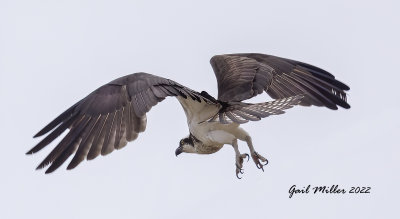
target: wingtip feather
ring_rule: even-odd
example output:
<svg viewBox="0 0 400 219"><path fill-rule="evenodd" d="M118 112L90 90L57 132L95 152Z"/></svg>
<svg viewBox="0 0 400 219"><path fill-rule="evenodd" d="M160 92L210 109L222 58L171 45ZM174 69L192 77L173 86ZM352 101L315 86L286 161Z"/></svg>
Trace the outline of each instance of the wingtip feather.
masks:
<svg viewBox="0 0 400 219"><path fill-rule="evenodd" d="M35 138L39 137L43 135L44 134L39 132L32 137Z"/></svg>
<svg viewBox="0 0 400 219"><path fill-rule="evenodd" d="M71 170L75 168L79 163L77 164L70 163L67 167L66 169L69 170Z"/></svg>
<svg viewBox="0 0 400 219"><path fill-rule="evenodd" d="M45 172L45 174L49 174L53 172L54 172L55 169L52 169L48 168Z"/></svg>

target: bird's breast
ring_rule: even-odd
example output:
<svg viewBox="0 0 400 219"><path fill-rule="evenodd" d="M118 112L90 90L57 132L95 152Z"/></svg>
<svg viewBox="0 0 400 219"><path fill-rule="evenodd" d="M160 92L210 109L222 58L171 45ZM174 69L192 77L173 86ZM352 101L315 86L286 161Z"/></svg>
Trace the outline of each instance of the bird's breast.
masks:
<svg viewBox="0 0 400 219"><path fill-rule="evenodd" d="M196 146L196 152L199 154L211 154L216 152L220 150L223 146L223 144L199 144L197 145Z"/></svg>
<svg viewBox="0 0 400 219"><path fill-rule="evenodd" d="M189 127L190 133L191 133L198 139L205 144L208 145L220 144L231 143L231 137L234 135L230 134L239 126L236 124L223 124L216 122L206 122L208 121L200 123L192 122L194 123L189 123Z"/></svg>

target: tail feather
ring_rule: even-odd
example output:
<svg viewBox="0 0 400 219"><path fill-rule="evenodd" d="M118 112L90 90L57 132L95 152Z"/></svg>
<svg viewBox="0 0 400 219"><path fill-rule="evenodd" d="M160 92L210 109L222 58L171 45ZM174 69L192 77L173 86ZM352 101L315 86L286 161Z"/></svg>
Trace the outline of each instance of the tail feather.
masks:
<svg viewBox="0 0 400 219"><path fill-rule="evenodd" d="M303 95L297 95L286 98L284 98L268 102L258 103L254 104L238 102L239 103L228 103L228 106L221 109L219 113L208 120L208 122L219 122L224 124L233 123L243 124L249 121L257 121L263 118L267 117L271 115L277 115L282 114L285 112L284 110L291 108L301 102Z"/></svg>

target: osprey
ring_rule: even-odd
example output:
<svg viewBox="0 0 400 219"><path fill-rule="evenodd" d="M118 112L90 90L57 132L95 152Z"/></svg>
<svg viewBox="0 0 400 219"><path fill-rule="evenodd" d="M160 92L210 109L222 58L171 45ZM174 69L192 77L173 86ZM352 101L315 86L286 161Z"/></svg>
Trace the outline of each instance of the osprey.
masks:
<svg viewBox="0 0 400 219"><path fill-rule="evenodd" d="M235 54L219 55L212 57L210 61L218 82L218 98L216 99L204 91L197 92L172 80L145 73L135 73L117 79L100 87L65 111L37 133L34 138L50 133L26 154L36 153L54 140L68 128L68 133L39 165L36 169L41 169L51 164L45 173L51 173L63 164L69 156L74 155L67 169L73 169L85 159L91 160L100 155L107 155L115 149L120 149L138 137L139 133L146 130L146 113L155 105L169 96L175 96L182 106L186 115L190 135L180 140L179 146L175 151L176 156L182 153L212 154L218 151L226 144L232 145L235 152L236 176L243 173L242 168L244 159L249 159L249 154L239 152L238 145L238 140L245 141L249 148L251 158L259 169L263 170L263 166L269 161L255 151L250 135L239 126L249 121L258 121L263 118L273 115L283 114L285 110L297 105L308 106L323 106L333 110L337 110L339 106L347 109L351 106L347 103L345 91L349 90L348 86L337 80L333 75L322 69L306 63L264 54L251 54ZM242 102L264 92L274 99L273 101L253 104Z"/></svg>

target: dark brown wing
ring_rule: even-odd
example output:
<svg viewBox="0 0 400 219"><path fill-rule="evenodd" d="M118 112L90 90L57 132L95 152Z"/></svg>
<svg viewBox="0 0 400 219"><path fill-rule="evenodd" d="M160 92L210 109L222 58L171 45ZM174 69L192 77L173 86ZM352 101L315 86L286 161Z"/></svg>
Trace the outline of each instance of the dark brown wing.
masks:
<svg viewBox="0 0 400 219"><path fill-rule="evenodd" d="M146 113L155 105L163 100L168 96L181 96L185 98L190 98L196 101L213 101L204 97L200 94L171 80L145 73L135 73L115 80L99 88L77 103L60 115L35 135L35 137L50 133L26 154L36 153L54 140L67 129L70 129L68 133L39 165L38 170L50 164L52 165L46 170L46 174L52 172L64 163L68 157L75 153L75 154L67 169L75 168L79 163L85 159L94 159L100 154L105 155L111 152L115 149L119 149L125 146L128 141L132 141L137 138L139 133L144 131L146 127Z"/></svg>
<svg viewBox="0 0 400 219"><path fill-rule="evenodd" d="M300 105L310 106L308 105L325 106L331 109L337 109L337 105L347 109L351 107L346 101L346 95L345 91L349 90L348 86L339 81L331 74L322 69L305 63L273 56L261 54L229 54L227 55L218 55L213 57L210 61L216 76L218 84L218 100L225 102L237 102L251 98L265 91L274 99L280 99L298 95L303 95Z"/></svg>

